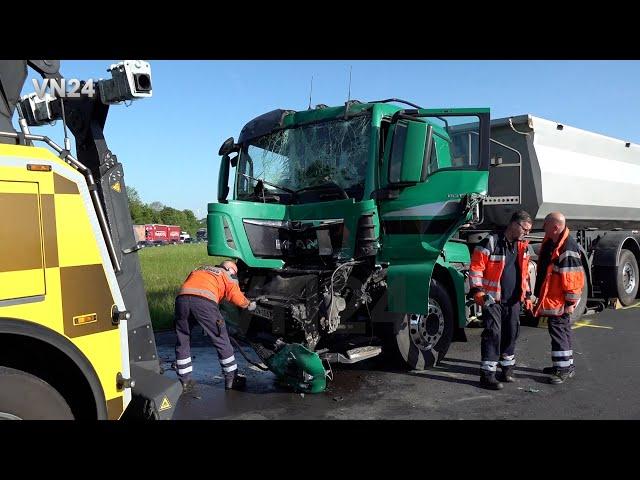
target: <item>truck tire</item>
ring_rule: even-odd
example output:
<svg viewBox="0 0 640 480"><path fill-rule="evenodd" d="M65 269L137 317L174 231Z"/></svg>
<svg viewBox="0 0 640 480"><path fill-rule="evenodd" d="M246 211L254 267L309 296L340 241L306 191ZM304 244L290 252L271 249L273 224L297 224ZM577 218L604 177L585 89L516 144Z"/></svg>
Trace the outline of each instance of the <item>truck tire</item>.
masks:
<svg viewBox="0 0 640 480"><path fill-rule="evenodd" d="M631 251L626 249L621 249L620 258L616 273L617 293L621 303L625 306L633 304L638 293L638 289L640 282L640 277L638 269L638 263L635 257Z"/></svg>
<svg viewBox="0 0 640 480"><path fill-rule="evenodd" d="M416 370L422 370L433 366L443 359L449 348L453 337L454 323L453 306L445 288L436 280L431 279L428 310L427 315L409 314L404 315L394 328L397 351L399 355L410 368Z"/></svg>
<svg viewBox="0 0 640 480"><path fill-rule="evenodd" d="M74 417L68 404L59 392L41 379L26 372L10 368L0 366L0 419L49 420L73 420Z"/></svg>

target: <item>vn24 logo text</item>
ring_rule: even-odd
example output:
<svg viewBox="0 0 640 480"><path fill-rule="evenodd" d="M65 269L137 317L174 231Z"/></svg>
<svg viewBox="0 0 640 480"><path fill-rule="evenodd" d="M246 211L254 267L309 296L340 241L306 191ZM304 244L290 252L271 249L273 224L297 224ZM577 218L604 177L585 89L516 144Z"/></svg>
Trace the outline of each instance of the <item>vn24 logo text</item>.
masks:
<svg viewBox="0 0 640 480"><path fill-rule="evenodd" d="M95 94L94 80L90 79L86 81L81 81L77 79L52 79L48 78L41 81L37 79L32 79L36 95L41 99L44 99L48 88L52 95L61 98L79 98L82 94L93 98Z"/></svg>

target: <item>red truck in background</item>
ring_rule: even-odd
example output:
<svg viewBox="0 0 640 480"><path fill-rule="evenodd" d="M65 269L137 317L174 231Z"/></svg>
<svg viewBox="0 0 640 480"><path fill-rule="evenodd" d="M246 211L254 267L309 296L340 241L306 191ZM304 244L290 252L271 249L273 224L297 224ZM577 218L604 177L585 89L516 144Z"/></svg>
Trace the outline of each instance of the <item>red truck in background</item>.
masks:
<svg viewBox="0 0 640 480"><path fill-rule="evenodd" d="M180 239L181 227L173 225L149 224L144 225L134 225L133 228L136 241L139 245L152 246L181 243Z"/></svg>
<svg viewBox="0 0 640 480"><path fill-rule="evenodd" d="M181 231L181 227L179 226L167 225L169 226L165 226L167 229L168 239L169 243L173 243L174 244L178 243L182 243L180 237Z"/></svg>
<svg viewBox="0 0 640 480"><path fill-rule="evenodd" d="M145 240L149 243L155 245L159 244L163 245L169 243L168 238L167 225L150 224L152 225L145 225Z"/></svg>

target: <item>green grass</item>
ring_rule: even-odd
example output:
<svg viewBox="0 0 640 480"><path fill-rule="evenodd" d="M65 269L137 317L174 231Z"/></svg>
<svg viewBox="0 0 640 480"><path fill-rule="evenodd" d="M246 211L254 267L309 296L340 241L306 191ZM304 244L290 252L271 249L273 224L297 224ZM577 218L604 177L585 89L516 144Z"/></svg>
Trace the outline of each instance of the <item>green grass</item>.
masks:
<svg viewBox="0 0 640 480"><path fill-rule="evenodd" d="M165 330L173 328L174 316L174 303L176 295L182 283L194 268L203 264L209 264L214 265L220 263L225 257L208 256L206 243L171 245L159 247L147 247L139 251L142 273L153 327L155 331Z"/></svg>

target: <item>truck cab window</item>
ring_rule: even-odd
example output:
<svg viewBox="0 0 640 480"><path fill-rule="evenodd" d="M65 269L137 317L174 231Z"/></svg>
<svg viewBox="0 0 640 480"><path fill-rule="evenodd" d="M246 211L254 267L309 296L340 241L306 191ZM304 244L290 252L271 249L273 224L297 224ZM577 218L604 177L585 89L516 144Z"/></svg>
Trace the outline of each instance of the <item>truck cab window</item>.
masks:
<svg viewBox="0 0 640 480"><path fill-rule="evenodd" d="M248 140L242 147L236 175L236 199L249 201L269 201L287 204L326 201L347 198L361 200L363 195L370 145L371 115L367 113L346 119L338 119L276 131L260 137Z"/></svg>
<svg viewBox="0 0 640 480"><path fill-rule="evenodd" d="M429 121L434 124L433 146L432 151L436 158L431 158L429 162L429 175L440 169L477 169L480 163L479 138L479 119L474 116L457 116L444 119L437 117L430 118Z"/></svg>
<svg viewBox="0 0 640 480"><path fill-rule="evenodd" d="M407 126L406 122L398 122L395 129L392 142L391 155L389 161L389 179L390 183L399 183L401 179L402 164L404 153L404 147L406 138Z"/></svg>
<svg viewBox="0 0 640 480"><path fill-rule="evenodd" d="M429 160L427 164L427 169L426 176L430 175L438 169L437 150L435 143L436 142L435 137L432 145L431 150L425 149L425 155L429 155Z"/></svg>

